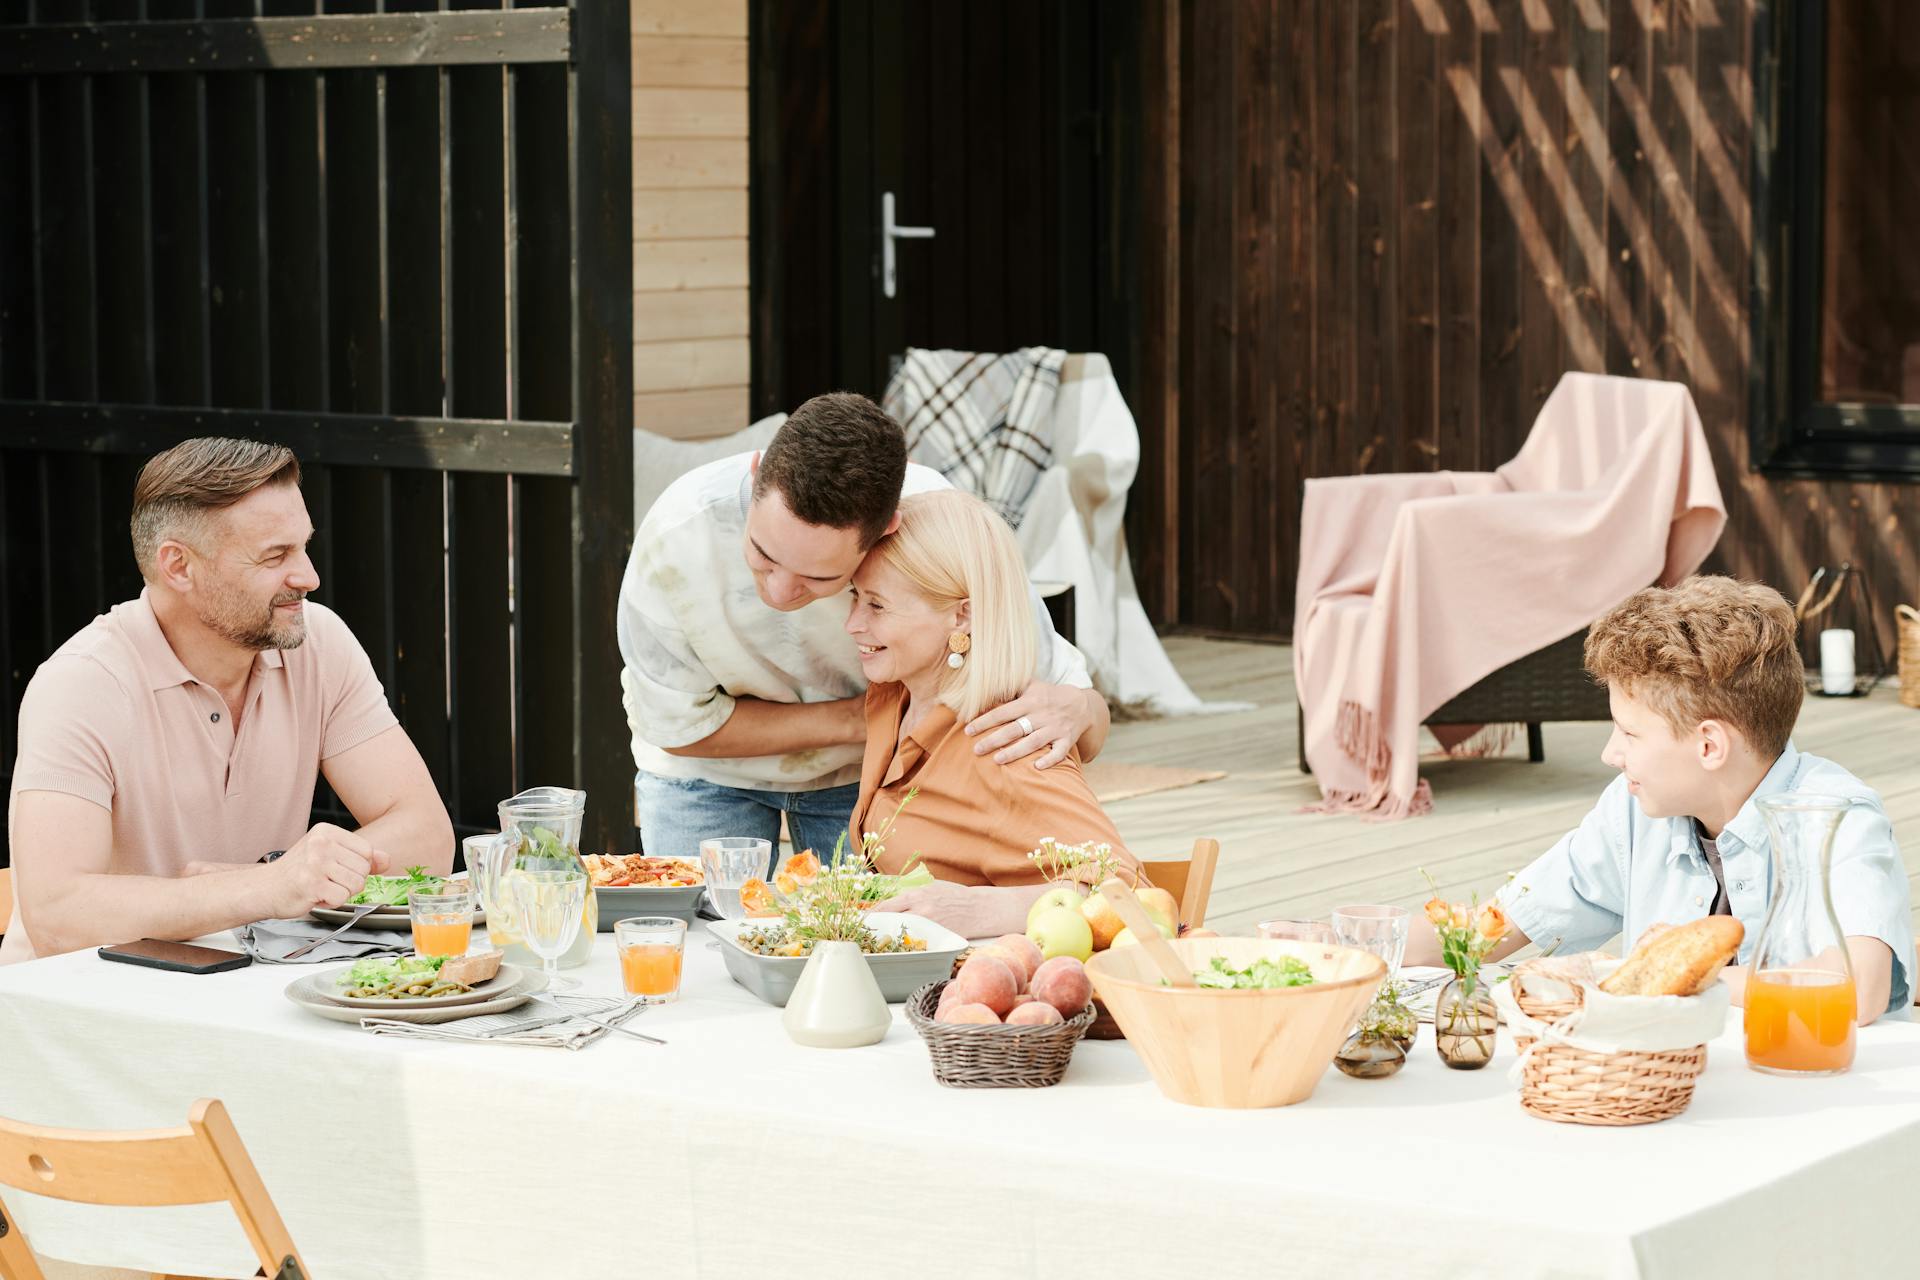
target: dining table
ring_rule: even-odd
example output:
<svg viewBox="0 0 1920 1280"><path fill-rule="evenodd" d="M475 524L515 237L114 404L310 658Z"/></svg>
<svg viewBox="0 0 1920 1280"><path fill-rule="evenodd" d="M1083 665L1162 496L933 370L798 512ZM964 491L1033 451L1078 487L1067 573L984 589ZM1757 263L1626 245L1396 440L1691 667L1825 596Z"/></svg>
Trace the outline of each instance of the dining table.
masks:
<svg viewBox="0 0 1920 1280"><path fill-rule="evenodd" d="M88 950L0 968L0 1116L75 1129L179 1126L196 1098L222 1099L316 1280L645 1277L1125 1277L1297 1275L1675 1277L1913 1273L1920 1247L1905 1231L1920 1151L1920 1026L1888 1019L1860 1030L1854 1067L1839 1077L1781 1078L1747 1068L1735 1009L1683 1114L1661 1123L1619 1129L1551 1123L1521 1109L1509 1040L1482 1071L1449 1070L1424 1026L1403 1070L1388 1079L1352 1080L1330 1067L1311 1098L1291 1107L1255 1111L1191 1108L1163 1097L1129 1042L1082 1040L1060 1085L1033 1089L946 1089L900 1007L880 1043L857 1049L803 1049L788 1038L779 1012L733 982L703 931L689 934L680 998L628 1021L664 1045L610 1034L579 1050L382 1036L309 1014L283 994L312 967L262 965L198 976L106 963ZM36 1249L55 1259L213 1277L254 1275L254 1261L227 1207L98 1208L0 1189ZM621 994L613 937L603 934L577 976L585 993Z"/></svg>

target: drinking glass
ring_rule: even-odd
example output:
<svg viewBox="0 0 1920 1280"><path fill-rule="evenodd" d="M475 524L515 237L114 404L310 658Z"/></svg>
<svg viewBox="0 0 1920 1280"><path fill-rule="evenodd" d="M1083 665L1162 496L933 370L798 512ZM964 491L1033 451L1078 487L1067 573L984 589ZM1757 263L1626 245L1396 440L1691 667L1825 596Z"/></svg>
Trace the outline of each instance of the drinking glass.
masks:
<svg viewBox="0 0 1920 1280"><path fill-rule="evenodd" d="M556 962L574 942L581 929L588 879L584 870L577 867L552 870L515 870L505 878L524 944L540 958L549 989L560 990L577 986L575 980L558 978Z"/></svg>
<svg viewBox="0 0 1920 1280"><path fill-rule="evenodd" d="M767 878L771 873L772 841L759 838L725 837L702 840L699 845L700 857L709 896L715 908L727 920L738 920L745 917L746 911L740 899L740 889L747 880L754 877Z"/></svg>
<svg viewBox="0 0 1920 1280"><path fill-rule="evenodd" d="M1406 908L1381 905L1355 905L1338 908L1332 912L1332 926L1335 939L1339 944L1370 952L1383 960L1387 967L1386 982L1396 981L1408 936L1410 913Z"/></svg>
<svg viewBox="0 0 1920 1280"><path fill-rule="evenodd" d="M1260 921L1257 926L1261 937L1270 940L1291 940L1323 944L1331 944L1336 940L1332 927L1323 921L1304 919L1270 919Z"/></svg>
<svg viewBox="0 0 1920 1280"><path fill-rule="evenodd" d="M636 917L616 921L614 929L624 988L627 994L649 1004L672 1002L677 999L682 975L686 922L675 917Z"/></svg>
<svg viewBox="0 0 1920 1280"><path fill-rule="evenodd" d="M412 894L408 903L414 951L423 956L455 957L466 954L471 941L474 899L473 888L458 881L450 881L443 892L435 894Z"/></svg>

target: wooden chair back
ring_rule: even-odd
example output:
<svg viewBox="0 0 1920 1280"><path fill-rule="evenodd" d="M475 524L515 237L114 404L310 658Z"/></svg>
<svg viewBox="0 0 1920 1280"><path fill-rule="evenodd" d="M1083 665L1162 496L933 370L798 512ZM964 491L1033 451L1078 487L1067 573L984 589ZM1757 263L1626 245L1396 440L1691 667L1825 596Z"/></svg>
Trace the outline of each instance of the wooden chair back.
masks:
<svg viewBox="0 0 1920 1280"><path fill-rule="evenodd" d="M0 1118L0 1185L68 1201L109 1206L172 1206L224 1202L230 1204L261 1263L261 1274L281 1280L297 1280L308 1275L295 1246L224 1107L218 1100L204 1099L193 1104L185 1128L138 1131L83 1131L32 1126ZM0 1204L0 1274L12 1280L45 1280L22 1233Z"/></svg>
<svg viewBox="0 0 1920 1280"><path fill-rule="evenodd" d="M1186 928L1199 928L1204 922L1219 852L1217 840L1203 838L1196 840L1189 859L1143 862L1143 870L1152 884L1171 893L1178 904L1181 925Z"/></svg>

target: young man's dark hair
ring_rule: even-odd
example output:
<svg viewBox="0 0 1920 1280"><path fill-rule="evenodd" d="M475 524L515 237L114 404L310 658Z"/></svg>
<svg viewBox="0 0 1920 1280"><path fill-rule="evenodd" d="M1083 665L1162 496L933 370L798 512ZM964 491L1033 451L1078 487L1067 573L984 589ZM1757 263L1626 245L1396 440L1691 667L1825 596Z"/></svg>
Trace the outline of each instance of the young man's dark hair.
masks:
<svg viewBox="0 0 1920 1280"><path fill-rule="evenodd" d="M899 504L907 463L904 430L876 404L858 393L836 392L813 397L791 414L767 448L759 464L753 492L756 499L777 488L794 515L808 524L859 531L861 548L871 547L884 533Z"/></svg>

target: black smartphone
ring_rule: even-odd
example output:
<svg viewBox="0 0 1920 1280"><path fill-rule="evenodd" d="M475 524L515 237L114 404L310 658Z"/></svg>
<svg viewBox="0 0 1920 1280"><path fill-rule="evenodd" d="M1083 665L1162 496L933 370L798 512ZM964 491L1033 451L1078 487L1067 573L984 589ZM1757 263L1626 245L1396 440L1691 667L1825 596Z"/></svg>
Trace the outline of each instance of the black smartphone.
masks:
<svg viewBox="0 0 1920 1280"><path fill-rule="evenodd" d="M106 960L177 972L204 974L234 970L249 965L253 959L245 952L237 953L180 942L143 939L138 941L99 948L98 955Z"/></svg>

